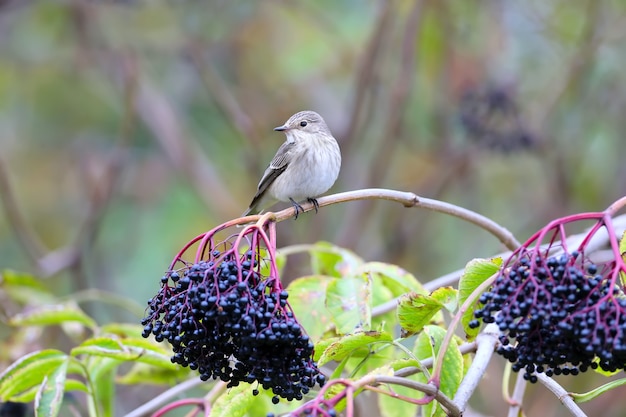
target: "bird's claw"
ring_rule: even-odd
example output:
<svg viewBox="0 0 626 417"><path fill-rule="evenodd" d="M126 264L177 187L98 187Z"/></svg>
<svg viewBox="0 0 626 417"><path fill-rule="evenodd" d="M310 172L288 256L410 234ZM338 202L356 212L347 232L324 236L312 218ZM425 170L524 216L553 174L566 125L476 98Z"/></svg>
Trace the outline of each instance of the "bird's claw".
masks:
<svg viewBox="0 0 626 417"><path fill-rule="evenodd" d="M313 204L316 214L318 213L319 205L317 199L313 198L308 198L307 201Z"/></svg>
<svg viewBox="0 0 626 417"><path fill-rule="evenodd" d="M303 207L294 200L291 197L290 200L295 210L295 216L294 220L297 220L299 213L300 212L304 213L304 211Z"/></svg>

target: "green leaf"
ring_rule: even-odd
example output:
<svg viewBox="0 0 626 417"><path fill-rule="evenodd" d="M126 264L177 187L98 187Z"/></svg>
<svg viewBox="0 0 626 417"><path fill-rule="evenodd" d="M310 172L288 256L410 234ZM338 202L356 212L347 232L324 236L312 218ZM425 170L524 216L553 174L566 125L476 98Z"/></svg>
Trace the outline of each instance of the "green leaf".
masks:
<svg viewBox="0 0 626 417"><path fill-rule="evenodd" d="M43 306L25 313L14 316L9 320L9 324L13 326L27 326L32 325L37 326L60 325L68 323L79 323L91 329L95 329L97 326L94 320L87 315L77 306L70 303L62 304Z"/></svg>
<svg viewBox="0 0 626 417"><path fill-rule="evenodd" d="M369 332L358 332L353 334L347 335L333 341L322 353L318 361L318 365L321 366L332 361L341 361L348 356L358 356L363 357L369 354L371 350L370 345L374 343L378 343L382 342L391 343L393 340L391 335L385 332L367 331Z"/></svg>
<svg viewBox="0 0 626 417"><path fill-rule="evenodd" d="M399 298L398 303L397 314L399 323L402 328L402 337L407 337L421 331L423 327L431 322L443 307L443 304L431 296L413 293L403 295Z"/></svg>
<svg viewBox="0 0 626 417"><path fill-rule="evenodd" d="M135 324L125 323L112 323L101 326L100 331L101 334L108 334L118 336L122 338L140 338L143 331L143 326Z"/></svg>
<svg viewBox="0 0 626 417"><path fill-rule="evenodd" d="M418 405L399 399L389 395L384 395L377 395L378 409L382 417L398 417L415 416L417 415ZM393 385L393 392L413 399L416 395L416 391L408 387ZM408 379L416 379L412 377L408 377Z"/></svg>
<svg viewBox="0 0 626 417"><path fill-rule="evenodd" d="M244 417L255 399L252 393L252 385L245 383L240 383L239 385L226 391L220 396L217 399L213 405L210 415L212 417Z"/></svg>
<svg viewBox="0 0 626 417"><path fill-rule="evenodd" d="M99 337L87 340L80 345L71 350L71 355L76 356L81 354L105 357L123 361L136 361L149 364L166 369L176 369L177 365L173 364L170 359L171 353L160 345L156 345L149 340L137 338L130 338L120 339L112 337Z"/></svg>
<svg viewBox="0 0 626 417"><path fill-rule="evenodd" d="M476 289L480 285L486 280L498 272L502 264L502 257L487 259L472 259L466 266L464 272L459 281L458 294L458 306L461 306ZM463 315L461 321L468 340L475 338L478 333L480 328L471 329L468 325L470 321L474 319L475 303L472 307L467 309Z"/></svg>
<svg viewBox="0 0 626 417"><path fill-rule="evenodd" d="M289 302L294 311L294 313L310 338L315 341L320 339L325 332L332 328L333 324L331 313L326 309L326 294L328 283L337 279L336 278L321 276L310 276L297 279L291 282L287 289L289 293Z"/></svg>
<svg viewBox="0 0 626 417"><path fill-rule="evenodd" d="M336 277L343 277L353 275L356 268L363 263L363 260L351 251L334 245L327 242L319 242L314 245L311 245L309 249L311 256L311 263L313 275L324 275Z"/></svg>
<svg viewBox="0 0 626 417"><path fill-rule="evenodd" d="M622 235L622 236L619 243L619 250L623 260L626 261L626 230Z"/></svg>
<svg viewBox="0 0 626 417"><path fill-rule="evenodd" d="M453 398L460 384L463 377L464 361L457 342L453 337L444 356L439 390L450 398ZM438 326L429 325L424 327L423 331L418 335L414 350L416 357L420 360L424 360L428 358L436 358L441 346L443 340L446 334L446 330ZM439 405L432 402L424 406L423 413L424 416L446 416L445 412ZM416 375L418 381L426 383L428 378L422 374Z"/></svg>
<svg viewBox="0 0 626 417"><path fill-rule="evenodd" d="M458 292L455 288L449 287L439 287L429 295L434 299L440 302L450 313L454 313L458 306L457 302Z"/></svg>
<svg viewBox="0 0 626 417"><path fill-rule="evenodd" d="M57 369L63 363L67 360L68 356L63 352L56 350L43 350L28 354L19 359L7 368L0 376L0 402L10 401L14 398L25 393L34 387L38 387L43 382L44 378Z"/></svg>
<svg viewBox="0 0 626 417"><path fill-rule="evenodd" d="M115 416L115 377L120 361L114 359L103 357L94 357L90 359L89 369L93 388L93 395L92 399L99 410L101 410L101 415L106 416Z"/></svg>
<svg viewBox="0 0 626 417"><path fill-rule="evenodd" d="M11 270L4 270L0 272L0 285L12 300L24 305L38 305L52 303L54 299L53 295L48 291L38 278L32 275Z"/></svg>
<svg viewBox="0 0 626 417"><path fill-rule="evenodd" d="M36 416L54 417L58 415L62 404L65 391L65 387L68 365L68 359L60 364L60 366L47 376L44 379L37 394L35 401L35 412Z"/></svg>
<svg viewBox="0 0 626 417"><path fill-rule="evenodd" d="M144 385L148 384L153 385L173 385L177 382L190 377L192 371L187 368L179 366L174 369L168 369L157 367L143 363L136 362L127 373L117 378L116 382L119 384L130 385Z"/></svg>
<svg viewBox="0 0 626 417"><path fill-rule="evenodd" d="M402 294L410 292L427 295L428 293L414 276L410 273L396 265L379 262L369 262L359 267L355 272L359 274L365 274L380 277L382 284L390 290L396 297Z"/></svg>
<svg viewBox="0 0 626 417"><path fill-rule="evenodd" d="M591 400L605 393L618 387L626 384L626 377L621 379L615 380L594 389L588 392L580 394L576 393L569 393L577 403L583 403Z"/></svg>
<svg viewBox="0 0 626 417"><path fill-rule="evenodd" d="M326 294L326 305L338 333L343 334L352 332L356 329L370 330L371 326L371 283L365 276L360 277L336 279L328 283Z"/></svg>

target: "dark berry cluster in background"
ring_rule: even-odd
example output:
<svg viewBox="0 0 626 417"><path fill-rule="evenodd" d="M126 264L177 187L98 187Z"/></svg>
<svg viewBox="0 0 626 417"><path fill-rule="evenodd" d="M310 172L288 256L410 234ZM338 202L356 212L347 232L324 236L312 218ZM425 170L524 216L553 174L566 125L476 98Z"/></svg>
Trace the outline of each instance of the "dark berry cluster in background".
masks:
<svg viewBox="0 0 626 417"><path fill-rule="evenodd" d="M574 375L599 366L603 370L612 372L626 367L626 298L621 288L619 274L614 273L613 262L597 266L577 252L548 257L537 251L528 250L521 252L511 264L500 273L490 291L482 294L479 300L483 307L475 311L475 317L486 323L496 323L502 333L498 353L513 363L513 371L524 371L524 377L531 382L537 382L535 372L543 372L547 375L569 374ZM479 327L479 320L471 320L470 327Z"/></svg>
<svg viewBox="0 0 626 417"><path fill-rule="evenodd" d="M287 301L288 293L282 287L278 278L261 276L259 264L259 252L247 251L244 255L233 249L221 253L216 250L211 251L208 261L201 261L167 273L162 279L160 292L148 302L149 311L142 323L145 327L143 337L154 335L157 341L167 340L173 348L172 362L197 370L202 380L217 379L227 382L229 387L237 386L241 382L256 383L275 394L273 401L277 403L279 396L289 400L300 399L317 383L322 385L325 379L312 360L313 345L295 317ZM255 387L254 394L259 394Z"/></svg>

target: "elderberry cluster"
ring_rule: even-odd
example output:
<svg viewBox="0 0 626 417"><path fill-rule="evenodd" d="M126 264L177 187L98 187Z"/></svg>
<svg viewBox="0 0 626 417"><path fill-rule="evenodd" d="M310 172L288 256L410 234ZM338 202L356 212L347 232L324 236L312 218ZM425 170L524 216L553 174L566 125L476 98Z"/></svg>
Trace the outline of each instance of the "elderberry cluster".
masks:
<svg viewBox="0 0 626 417"><path fill-rule="evenodd" d="M474 312L475 317L486 323L496 323L502 333L501 344L497 352L513 363L512 370L517 371L525 370L524 377L531 382L538 381L533 372L544 372L549 376L563 374L575 374L599 367L608 372L626 368L626 299L622 291L607 277L598 272L597 266L585 260L576 252L555 257L526 255L521 257L510 267L500 273L490 291L482 294L479 301L484 306ZM479 327L479 320L471 320L470 327Z"/></svg>
<svg viewBox="0 0 626 417"><path fill-rule="evenodd" d="M221 255L219 251L213 251L211 259L188 266L181 271L170 271L163 277L161 291L148 302L149 311L142 323L145 327L143 333L144 338L153 333L157 341L167 340L173 347L172 362L198 371L202 380L217 379L227 382L229 387L237 386L241 382L253 383L257 382L265 389L271 389L274 395L273 401L277 404L279 396L288 400L301 399L316 383L323 384L324 378L312 360L313 345L301 327L287 303L288 295L277 279L271 277L263 279L259 272L251 251L241 256L232 251ZM254 388L253 393L258 395L258 390Z"/></svg>

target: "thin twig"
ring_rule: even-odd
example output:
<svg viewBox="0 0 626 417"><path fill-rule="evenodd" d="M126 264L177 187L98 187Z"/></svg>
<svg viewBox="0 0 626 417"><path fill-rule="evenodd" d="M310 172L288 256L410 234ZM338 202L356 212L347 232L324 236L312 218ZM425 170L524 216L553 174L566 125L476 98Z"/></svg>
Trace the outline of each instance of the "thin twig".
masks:
<svg viewBox="0 0 626 417"><path fill-rule="evenodd" d="M462 415L461 410L453 401L439 390L435 385L427 383L423 383L399 377L393 376L377 375L373 377L373 384L391 384L398 385L410 388L424 393L428 396L434 397L434 399L442 405L447 411L449 416L455 417Z"/></svg>

